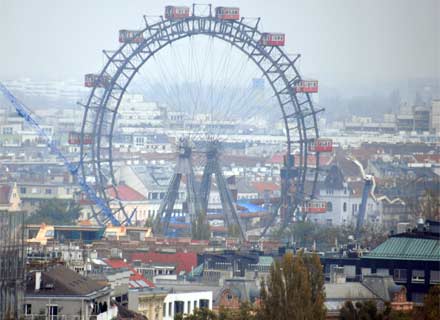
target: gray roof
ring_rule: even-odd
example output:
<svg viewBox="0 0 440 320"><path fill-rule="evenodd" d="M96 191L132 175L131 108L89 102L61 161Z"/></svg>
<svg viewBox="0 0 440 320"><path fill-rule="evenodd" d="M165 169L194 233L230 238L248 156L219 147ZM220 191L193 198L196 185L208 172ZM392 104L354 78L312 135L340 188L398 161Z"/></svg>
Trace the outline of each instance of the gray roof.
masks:
<svg viewBox="0 0 440 320"><path fill-rule="evenodd" d="M370 275L365 275L362 282L363 284L384 301L391 301L393 297L394 293L401 291L404 287L396 284L390 276L381 275L375 274Z"/></svg>
<svg viewBox="0 0 440 320"><path fill-rule="evenodd" d="M374 293L361 283L357 282L349 282L345 283L338 284L334 283L326 283L325 285L326 301L342 301L344 302L348 300L354 301L363 300L374 300L379 299Z"/></svg>
<svg viewBox="0 0 440 320"><path fill-rule="evenodd" d="M93 295L99 292L103 294L110 292L110 287L103 285L96 281L82 276L76 272L63 266L56 266L54 267L42 272L41 277L41 283L40 290L36 291L35 288L35 272L31 273L27 278L26 285L26 295L58 296L76 296L81 297Z"/></svg>
<svg viewBox="0 0 440 320"><path fill-rule="evenodd" d="M231 290L237 297L242 302L249 302L254 303L260 295L260 291L257 285L255 280L246 279L242 278L234 278L230 279L226 279L223 286L217 293L214 297L214 304L218 304L221 294L226 290Z"/></svg>

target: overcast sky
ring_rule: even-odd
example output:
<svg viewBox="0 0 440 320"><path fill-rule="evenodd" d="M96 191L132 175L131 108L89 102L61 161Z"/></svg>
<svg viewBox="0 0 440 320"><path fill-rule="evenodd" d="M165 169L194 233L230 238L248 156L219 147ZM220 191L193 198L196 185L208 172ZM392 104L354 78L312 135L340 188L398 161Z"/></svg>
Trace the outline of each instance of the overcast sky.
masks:
<svg viewBox="0 0 440 320"><path fill-rule="evenodd" d="M213 1L214 5L235 5L240 7L242 16L261 17L263 30L285 32L287 36L286 51L302 54L301 67L302 73L318 78L333 86L342 86L353 82L368 85L378 82L390 82L418 77L440 77L440 0L247 0L229 1ZM82 80L83 74L99 69L103 62L102 49L114 49L118 46L117 33L119 29L130 29L142 27L142 14L161 15L166 4L192 4L184 1L134 0L37 0L0 0L0 79L10 79L28 77L35 79L53 79L76 78Z"/></svg>

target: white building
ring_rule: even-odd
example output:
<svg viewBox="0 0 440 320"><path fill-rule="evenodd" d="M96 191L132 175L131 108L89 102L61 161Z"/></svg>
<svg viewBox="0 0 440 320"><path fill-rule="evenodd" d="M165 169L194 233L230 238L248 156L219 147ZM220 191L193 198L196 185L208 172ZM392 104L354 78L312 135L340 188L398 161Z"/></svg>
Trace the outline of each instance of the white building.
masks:
<svg viewBox="0 0 440 320"><path fill-rule="evenodd" d="M169 293L166 297L164 301L163 310L163 320L173 320L176 314L182 313L183 314L192 314L195 308L207 308L212 310L213 296L213 291L193 291L191 292Z"/></svg>
<svg viewBox="0 0 440 320"><path fill-rule="evenodd" d="M165 112L163 108L159 107L156 102L150 102L144 101L144 97L139 94L126 94L118 110L118 117L117 124L119 128L130 127L137 127L141 128L147 126L151 127L155 127L162 126Z"/></svg>

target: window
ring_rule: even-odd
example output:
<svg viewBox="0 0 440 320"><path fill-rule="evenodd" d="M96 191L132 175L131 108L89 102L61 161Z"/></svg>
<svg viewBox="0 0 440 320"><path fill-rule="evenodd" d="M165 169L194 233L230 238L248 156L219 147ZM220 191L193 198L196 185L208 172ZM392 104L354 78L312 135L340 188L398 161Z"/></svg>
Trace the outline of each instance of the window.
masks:
<svg viewBox="0 0 440 320"><path fill-rule="evenodd" d="M21 187L20 190L21 195L22 194L26 194L26 187Z"/></svg>
<svg viewBox="0 0 440 320"><path fill-rule="evenodd" d="M167 316L166 315L166 303L164 303L163 306L163 317Z"/></svg>
<svg viewBox="0 0 440 320"><path fill-rule="evenodd" d="M47 313L50 317L48 318L53 319L51 318L57 319L58 311L58 306L54 305L50 305L48 306L47 307L48 311ZM54 316L56 317L51 317Z"/></svg>
<svg viewBox="0 0 440 320"><path fill-rule="evenodd" d="M3 129L3 133L4 135L11 134L12 134L12 131L13 133L12 127L6 127L4 128Z"/></svg>
<svg viewBox="0 0 440 320"><path fill-rule="evenodd" d="M347 204L345 201L343 204L343 212L346 212L347 210Z"/></svg>
<svg viewBox="0 0 440 320"><path fill-rule="evenodd" d="M424 283L425 279L425 277L424 270L413 270L412 273L412 282L415 283Z"/></svg>
<svg viewBox="0 0 440 320"><path fill-rule="evenodd" d="M172 316L172 302L169 302L168 307L168 316Z"/></svg>
<svg viewBox="0 0 440 320"><path fill-rule="evenodd" d="M32 313L32 305L30 304L25 304L24 307L24 314L27 315L31 315Z"/></svg>
<svg viewBox="0 0 440 320"><path fill-rule="evenodd" d="M423 303L424 301L424 297L426 296L422 293L419 293L415 292L414 294L413 292L411 298L412 302L417 303Z"/></svg>
<svg viewBox="0 0 440 320"><path fill-rule="evenodd" d="M191 311L191 301L187 301L187 313L189 314Z"/></svg>
<svg viewBox="0 0 440 320"><path fill-rule="evenodd" d="M406 282L407 280L407 270L405 269L394 269L394 281L399 282Z"/></svg>
<svg viewBox="0 0 440 320"><path fill-rule="evenodd" d="M194 300L194 306L193 307L194 309L197 308L197 300Z"/></svg>
<svg viewBox="0 0 440 320"><path fill-rule="evenodd" d="M204 308L208 308L209 310L209 300L205 299L200 299L199 301L199 305L200 309Z"/></svg>
<svg viewBox="0 0 440 320"><path fill-rule="evenodd" d="M440 271L436 271L432 270L430 272L430 284L439 284L440 282Z"/></svg>
<svg viewBox="0 0 440 320"><path fill-rule="evenodd" d="M388 276L389 274L389 270L387 269L382 268L378 268L376 271L376 274Z"/></svg>
<svg viewBox="0 0 440 320"><path fill-rule="evenodd" d="M361 274L364 275L369 275L373 272L371 272L371 268L361 268Z"/></svg>
<svg viewBox="0 0 440 320"><path fill-rule="evenodd" d="M184 301L175 301L174 304L174 314L176 315L185 313L184 312Z"/></svg>
<svg viewBox="0 0 440 320"><path fill-rule="evenodd" d="M327 202L327 210L328 212L332 212L333 210L333 202L332 204L329 200L329 202Z"/></svg>
<svg viewBox="0 0 440 320"><path fill-rule="evenodd" d="M52 189L45 189L45 194L48 195L52 194Z"/></svg>

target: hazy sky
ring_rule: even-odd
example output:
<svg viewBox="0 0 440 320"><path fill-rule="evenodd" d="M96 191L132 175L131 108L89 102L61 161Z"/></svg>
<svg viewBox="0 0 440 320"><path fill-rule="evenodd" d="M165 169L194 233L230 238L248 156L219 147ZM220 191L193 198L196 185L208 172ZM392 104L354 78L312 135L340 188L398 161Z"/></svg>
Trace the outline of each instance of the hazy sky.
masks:
<svg viewBox="0 0 440 320"><path fill-rule="evenodd" d="M318 78L332 86L342 86L355 82L361 85L394 81L417 77L440 77L440 0L247 0L229 1L213 1L214 5L235 5L240 7L242 15L250 17L261 16L263 29L269 31L281 31L287 34L287 52L302 53L301 68L302 73ZM52 79L75 78L82 80L83 74L100 69L103 63L102 49L114 49L118 46L117 37L118 30L138 28L143 25L142 14L161 15L166 4L182 4L189 5L193 2L148 0L37 0L0 0L0 79L8 79L28 77L35 79Z"/></svg>

